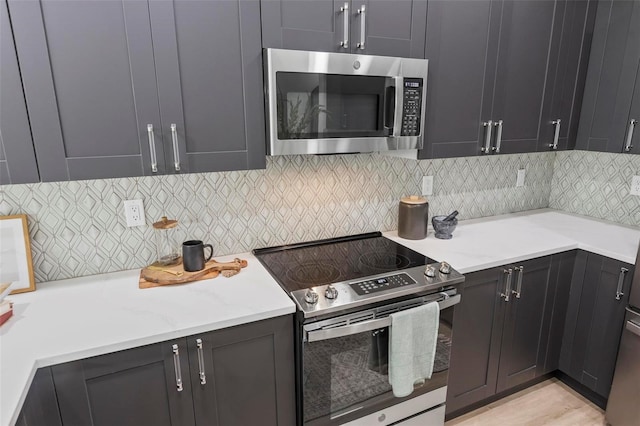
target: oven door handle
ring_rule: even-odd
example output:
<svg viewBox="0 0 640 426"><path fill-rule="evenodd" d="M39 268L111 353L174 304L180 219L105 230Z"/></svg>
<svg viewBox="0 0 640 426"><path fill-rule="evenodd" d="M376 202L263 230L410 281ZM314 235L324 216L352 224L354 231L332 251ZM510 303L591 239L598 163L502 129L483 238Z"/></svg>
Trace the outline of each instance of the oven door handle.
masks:
<svg viewBox="0 0 640 426"><path fill-rule="evenodd" d="M347 336L377 329L388 327L391 325L391 317L388 316L383 318L371 320L354 324L347 325L339 327L309 331L305 331L305 337L307 342L314 342ZM441 310L448 308L459 303L461 299L461 295L457 294L438 302Z"/></svg>

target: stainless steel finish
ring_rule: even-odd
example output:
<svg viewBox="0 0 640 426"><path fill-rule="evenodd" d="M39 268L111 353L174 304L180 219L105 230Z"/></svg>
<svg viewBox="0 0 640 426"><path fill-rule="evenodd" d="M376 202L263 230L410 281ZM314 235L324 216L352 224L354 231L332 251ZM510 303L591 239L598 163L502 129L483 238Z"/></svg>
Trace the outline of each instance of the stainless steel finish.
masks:
<svg viewBox="0 0 640 426"><path fill-rule="evenodd" d="M151 161L151 169L153 173L158 173L157 162L154 134L153 129L153 125L148 123L147 128L149 145Z"/></svg>
<svg viewBox="0 0 640 426"><path fill-rule="evenodd" d="M349 40L349 18L350 20L349 11L349 4L350 3L346 2L339 8L343 15L343 39L339 45L345 49L349 48L348 38Z"/></svg>
<svg viewBox="0 0 640 426"><path fill-rule="evenodd" d="M428 265L425 269L424 275L431 278L435 277L436 273L436 268L430 265Z"/></svg>
<svg viewBox="0 0 640 426"><path fill-rule="evenodd" d="M177 344L172 345L173 357L175 374L177 390L179 392L183 391L182 375L181 374L180 361L179 348Z"/></svg>
<svg viewBox="0 0 640 426"><path fill-rule="evenodd" d="M444 424L445 402L447 390L447 386L442 387L371 414L365 416L344 424L342 426L359 426L388 425L392 424L400 426L414 426L440 425ZM337 415L330 417L333 419L339 416ZM338 415L345 415L341 411ZM382 416L382 422L379 421Z"/></svg>
<svg viewBox="0 0 640 426"><path fill-rule="evenodd" d="M513 269L509 267L508 271L507 269L503 270L503 274L507 275L506 281L505 290L504 292L500 294L501 298L504 298L505 302L509 302L510 301L511 289L511 285L513 273Z"/></svg>
<svg viewBox="0 0 640 426"><path fill-rule="evenodd" d="M398 212L398 236L405 239L416 240L420 240L427 237L428 229L428 219L429 205L427 201L421 204L410 204L401 200L399 203Z"/></svg>
<svg viewBox="0 0 640 426"><path fill-rule="evenodd" d="M360 33L361 41L357 44L357 48L364 50L365 48L366 32L366 12L365 5L362 5L357 11L357 12L360 16Z"/></svg>
<svg viewBox="0 0 640 426"><path fill-rule="evenodd" d="M621 266L621 270L619 276L616 292L616 300L621 300L621 298L624 294L622 290L623 290L624 280L626 275L629 271L629 269L622 267Z"/></svg>
<svg viewBox="0 0 640 426"><path fill-rule="evenodd" d="M433 264L436 270L434 278L424 276L425 266L421 266L369 276L361 279L340 282L331 284L338 292L340 296L336 299L326 299L324 296L326 285L317 286L310 289L320 296L315 304L306 303L305 296L308 290L299 290L291 292L290 294L306 318L310 318L354 308L360 307L409 295L422 295L439 291L443 288L457 285L464 282L464 276L454 269L447 275L440 273L437 269L437 264ZM396 288L363 295L359 295L351 288L350 284L366 280L392 276L405 273L416 283Z"/></svg>
<svg viewBox="0 0 640 426"><path fill-rule="evenodd" d="M633 132L634 134L635 127L638 122L637 120L633 119L631 119L629 125L627 133L627 136L624 149L625 152L629 152L631 150L632 146Z"/></svg>
<svg viewBox="0 0 640 426"><path fill-rule="evenodd" d="M266 105L269 144L268 155L322 154L384 151L403 149L419 149L423 147L423 136L425 125L427 89L428 60L419 59L325 52L314 52L278 49L266 49L264 53L265 67L265 81L267 90ZM276 72L295 72L390 77L394 79L396 88L394 128L392 135L385 137L366 137L344 138L304 139L291 140L278 138ZM403 76L423 78L422 112L420 129L422 134L414 136L401 136L402 120ZM356 68L353 64L357 62L361 65Z"/></svg>
<svg viewBox="0 0 640 426"><path fill-rule="evenodd" d="M482 152L486 154L490 152L491 138L493 125L493 121L489 120L489 121L482 123L485 128L485 138L484 145L481 149Z"/></svg>
<svg viewBox="0 0 640 426"><path fill-rule="evenodd" d="M388 305L381 307L342 316L309 324L303 327L306 341L312 342L347 336L390 326L391 322L390 314L423 305L432 302L438 302L441 310L445 309L459 303L461 298L455 289Z"/></svg>
<svg viewBox="0 0 640 426"><path fill-rule="evenodd" d="M503 124L503 120L500 120L493 124L497 127L496 138L496 144L494 148L492 150L496 153L500 153L501 145L502 134Z"/></svg>
<svg viewBox="0 0 640 426"><path fill-rule="evenodd" d="M203 348L203 344L202 339L198 338L196 341L198 360L199 374L200 382L201 386L206 384L206 379L204 359Z"/></svg>
<svg viewBox="0 0 640 426"><path fill-rule="evenodd" d="M637 425L640 418L640 385L640 362L637 362L640 358L640 313L627 308L625 328L621 339L613 382L606 411L606 421L613 426Z"/></svg>
<svg viewBox="0 0 640 426"><path fill-rule="evenodd" d="M523 266L518 266L520 267L515 267L514 269L518 274L516 286L516 289L512 291L516 298L520 299L521 297L522 286L523 272Z"/></svg>
<svg viewBox="0 0 640 426"><path fill-rule="evenodd" d="M180 171L180 158L178 144L177 128L176 124L171 123L173 124L170 125L172 137L173 150L174 160L174 165L175 171Z"/></svg>
<svg viewBox="0 0 640 426"><path fill-rule="evenodd" d="M334 287L330 285L325 289L325 298L330 299L336 299L338 296L338 290Z"/></svg>
<svg viewBox="0 0 640 426"><path fill-rule="evenodd" d="M309 304L314 304L318 302L319 297L318 293L312 289L310 289L305 292L304 301Z"/></svg>
<svg viewBox="0 0 640 426"><path fill-rule="evenodd" d="M439 271L444 274L449 274L451 271L451 267L448 263L443 261L444 262L441 262L439 267Z"/></svg>
<svg viewBox="0 0 640 426"><path fill-rule="evenodd" d="M549 144L549 147L553 150L557 150L558 146L559 136L560 133L561 119L558 119L551 122L554 127L554 134L553 143Z"/></svg>

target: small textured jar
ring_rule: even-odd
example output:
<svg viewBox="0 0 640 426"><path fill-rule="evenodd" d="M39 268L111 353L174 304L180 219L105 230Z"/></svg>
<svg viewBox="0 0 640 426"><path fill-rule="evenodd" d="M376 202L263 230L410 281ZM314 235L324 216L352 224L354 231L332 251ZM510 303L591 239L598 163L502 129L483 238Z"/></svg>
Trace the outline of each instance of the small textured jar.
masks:
<svg viewBox="0 0 640 426"><path fill-rule="evenodd" d="M423 239L427 237L428 216L428 202L426 198L414 195L408 197L404 197L400 200L399 207L398 236L405 239L418 240Z"/></svg>

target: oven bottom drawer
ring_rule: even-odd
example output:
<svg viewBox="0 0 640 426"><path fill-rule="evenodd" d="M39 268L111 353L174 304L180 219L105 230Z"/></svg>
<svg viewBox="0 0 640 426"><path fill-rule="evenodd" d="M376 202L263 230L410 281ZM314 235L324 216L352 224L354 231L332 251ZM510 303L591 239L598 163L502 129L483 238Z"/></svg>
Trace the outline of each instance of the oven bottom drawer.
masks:
<svg viewBox="0 0 640 426"><path fill-rule="evenodd" d="M382 426L396 423L403 426L440 426L444 424L445 410L444 401L445 403L447 387L446 386L427 393L355 420L344 424L346 426L373 426L378 425ZM408 419L406 417L416 416ZM433 406L438 408L431 409ZM426 409L431 410L423 412Z"/></svg>

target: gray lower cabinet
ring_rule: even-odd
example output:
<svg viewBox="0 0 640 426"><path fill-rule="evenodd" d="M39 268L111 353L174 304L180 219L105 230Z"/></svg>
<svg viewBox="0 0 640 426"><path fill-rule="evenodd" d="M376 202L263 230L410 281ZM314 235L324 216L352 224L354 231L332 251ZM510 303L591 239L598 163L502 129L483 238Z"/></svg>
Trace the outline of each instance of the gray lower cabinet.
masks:
<svg viewBox="0 0 640 426"><path fill-rule="evenodd" d="M567 312L559 369L577 382L605 400L609 396L620 339L624 323L625 309L628 303L634 266L629 264L592 253L579 252L574 271Z"/></svg>
<svg viewBox="0 0 640 426"><path fill-rule="evenodd" d="M451 417L461 413L465 408L536 378L543 374L557 281L557 277L552 274L558 269L551 266L559 261L554 257L548 256L513 265L467 274L462 303L456 307L454 315L454 333L452 345L447 400L447 415Z"/></svg>
<svg viewBox="0 0 640 426"><path fill-rule="evenodd" d="M262 42L264 48L275 48L346 53L358 53L375 55L424 58L424 50L427 9L427 0L410 0L401 2L389 0L261 0Z"/></svg>
<svg viewBox="0 0 640 426"><path fill-rule="evenodd" d="M41 181L49 181L135 176L169 173L259 168L265 166L265 155L259 1L176 0L169 2L140 1L70 2L8 0Z"/></svg>
<svg viewBox="0 0 640 426"><path fill-rule="evenodd" d="M2 68L0 75L0 86L1 90L0 103L0 185L9 184L39 182L39 176L35 156L20 73L6 1L0 1L0 61Z"/></svg>
<svg viewBox="0 0 640 426"><path fill-rule="evenodd" d="M591 0L569 1L504 0L458 1L430 0L427 19L426 58L430 60L429 68L425 145L418 158L437 158L486 154L528 152L551 149L555 128L554 121L561 120L558 148L566 148L576 132L577 113L587 65L584 55L588 50L595 6Z"/></svg>
<svg viewBox="0 0 640 426"><path fill-rule="evenodd" d="M640 2L631 0L601 0L598 4L596 19L582 108L576 148L586 150L612 152L640 152L640 138L638 134L640 127L636 122L640 122L640 90L637 83L640 60Z"/></svg>
<svg viewBox="0 0 640 426"><path fill-rule="evenodd" d="M291 425L295 424L293 321L290 315L275 318L76 361L38 370L17 424L21 426L38 425L117 425L121 426L166 425Z"/></svg>

